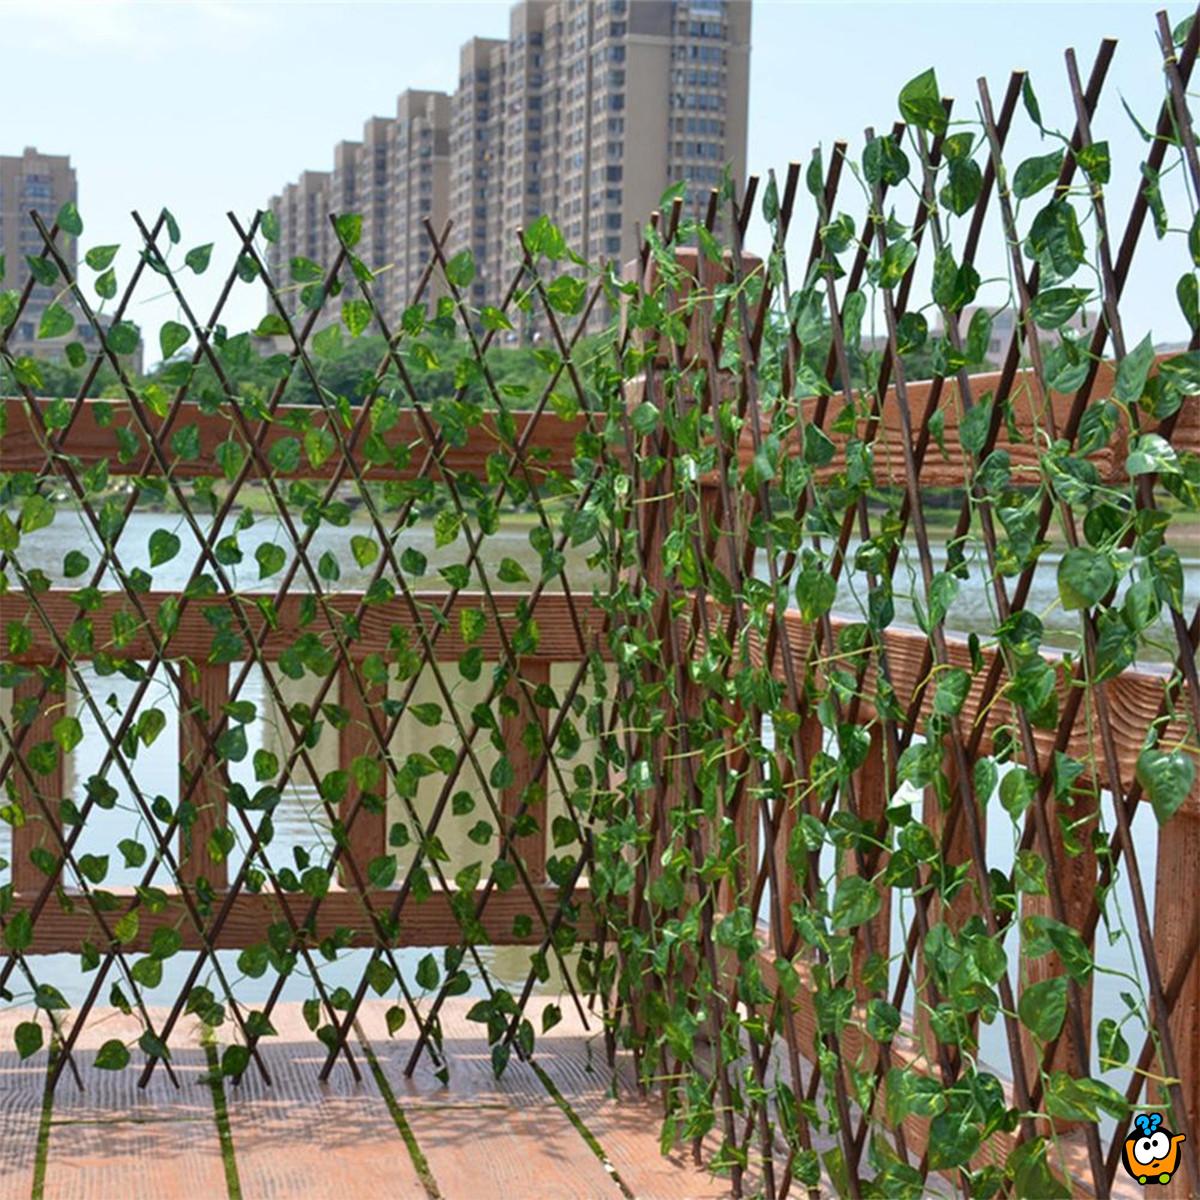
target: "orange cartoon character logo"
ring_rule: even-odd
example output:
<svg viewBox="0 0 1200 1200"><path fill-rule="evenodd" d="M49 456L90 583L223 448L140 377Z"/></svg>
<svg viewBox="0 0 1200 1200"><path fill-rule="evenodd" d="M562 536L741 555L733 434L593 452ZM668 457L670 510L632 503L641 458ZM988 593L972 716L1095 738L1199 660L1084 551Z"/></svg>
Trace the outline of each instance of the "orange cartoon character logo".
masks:
<svg viewBox="0 0 1200 1200"><path fill-rule="evenodd" d="M1136 1131L1127 1138L1124 1145L1124 1160L1127 1171L1141 1184L1168 1183L1177 1168L1179 1156L1179 1146L1186 1138L1181 1134L1173 1135L1161 1127L1163 1119L1160 1113L1138 1114L1134 1121Z"/></svg>

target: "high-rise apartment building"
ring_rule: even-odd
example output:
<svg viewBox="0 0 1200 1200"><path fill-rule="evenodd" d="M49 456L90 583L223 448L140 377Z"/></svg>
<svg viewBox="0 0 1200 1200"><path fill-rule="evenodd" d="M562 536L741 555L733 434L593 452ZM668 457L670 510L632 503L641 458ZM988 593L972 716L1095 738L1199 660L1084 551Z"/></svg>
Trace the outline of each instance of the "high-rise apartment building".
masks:
<svg viewBox="0 0 1200 1200"><path fill-rule="evenodd" d="M35 210L50 228L65 203L78 204L77 178L68 156L45 154L27 147L21 155L0 156L0 261L4 262L0 290L21 293L32 274L27 260L41 256L46 245L31 216ZM100 338L94 326L84 316L60 279L49 285L35 282L7 341L6 352L13 360L26 357L47 360L65 360L68 346L78 344L90 358L101 352ZM56 300L75 320L74 328L65 335L43 338L38 336L46 308ZM79 251L76 237L60 232L55 243L73 279L79 276ZM125 369L135 375L142 373L143 352L140 344L136 352L123 358ZM100 328L107 328L109 320L104 311L107 303L91 295Z"/></svg>
<svg viewBox="0 0 1200 1200"><path fill-rule="evenodd" d="M391 244L385 257L390 266L390 311L394 316L415 297L421 277L433 253L424 227L427 220L440 235L449 217L450 185L451 97L441 92L407 90L398 98L391 163L392 192L383 209ZM432 273L426 297L438 295L438 273Z"/></svg>
<svg viewBox="0 0 1200 1200"><path fill-rule="evenodd" d="M36 209L49 227L64 203L77 202L77 179L68 156L43 154L34 148L26 148L20 156L0 156L0 252L6 267L0 288L21 290L29 274L25 259L41 255L45 242L29 214ZM35 284L26 306L9 339L8 352L14 357L51 357L63 353L63 339L47 342L36 337L44 310L55 298L61 286ZM74 272L77 266L78 253L76 239L61 234L57 243L66 261Z"/></svg>
<svg viewBox="0 0 1200 1200"><path fill-rule="evenodd" d="M496 302L500 260L499 235L502 219L500 192L503 181L502 135L505 104L504 81L507 43L502 40L473 38L461 48L458 86L451 103L449 212L453 225L448 250L452 255L469 248L477 266L470 299L478 306Z"/></svg>
<svg viewBox="0 0 1200 1200"><path fill-rule="evenodd" d="M297 182L288 184L278 197L273 197L269 206L278 219L280 232L277 241L271 244L268 266L275 286L282 290L291 287L290 262L297 258L306 258L324 266L329 260L327 250L333 240L328 214L343 211L337 207L332 172L303 171Z"/></svg>
<svg viewBox="0 0 1200 1200"><path fill-rule="evenodd" d="M592 263L627 261L636 254L642 226L668 186L684 180L692 206L701 206L727 166L739 183L746 169L751 0L525 0L511 9L508 39L471 38L461 51L455 94L407 92L399 99L396 118L369 121L362 143L342 143L324 199L339 212L362 212L365 221L360 257L381 274L375 290L390 316L398 314L412 295L429 252L422 221L453 222L447 254L470 250L477 266L468 301L475 307L500 304L521 263L518 232L544 213L560 227L569 245ZM271 202L284 234L272 252L283 279L293 246L307 242L311 207L295 202L293 184ZM353 205L338 175L354 178Z"/></svg>

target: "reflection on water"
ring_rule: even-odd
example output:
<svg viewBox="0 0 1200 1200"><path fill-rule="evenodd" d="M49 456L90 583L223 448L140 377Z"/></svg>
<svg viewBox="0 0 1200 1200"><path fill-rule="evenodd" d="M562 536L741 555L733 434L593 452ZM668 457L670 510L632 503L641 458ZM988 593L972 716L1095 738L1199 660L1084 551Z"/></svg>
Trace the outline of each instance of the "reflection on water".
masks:
<svg viewBox="0 0 1200 1200"><path fill-rule="evenodd" d="M183 588L200 549L188 525L175 513L134 512L116 547L125 570L147 570L157 591ZM294 558L287 532L276 516L248 516L252 523L237 535L240 559L224 566L235 588L247 592L274 592ZM80 581L63 575L65 554L84 548L95 565L100 551L84 520L72 510L63 509L51 525L22 540L22 566L42 568L55 586L77 586ZM495 534L481 540L480 559L493 589L528 591L532 583L505 584L499 577L501 562L512 559L534 582L541 576L541 556L531 543L540 532L534 517L509 515ZM323 524L317 529L307 554L314 565L328 552L338 560L337 582L324 581L321 586L354 593L368 586L379 563L360 568L348 548L353 536L375 537L364 513L358 511L349 527L339 529ZM1059 552L1050 549L1042 555L1025 607L1045 622L1047 646L1066 648L1078 643L1079 617L1059 606L1056 575ZM948 633L988 635L999 623L981 549L968 558L970 577L963 581L946 621ZM411 548L428 560L419 585L436 590L446 587L438 570L466 561L468 549L464 536L438 548L431 521L422 521L401 532L395 541L396 556ZM911 544L900 557L894 577L896 625L911 628L917 627L911 597L923 595L919 560ZM834 607L836 614L861 620L866 610L865 577L859 572L842 572ZM586 596L600 578L587 564L588 546L566 548L564 570L574 592ZM1149 645L1142 650L1147 661L1170 661L1174 656L1173 639L1164 616L1148 632ZM149 535L161 527L179 537L180 549L169 561L150 566ZM1184 611L1200 602L1200 557L1182 556ZM280 547L279 568L262 580L256 551L266 545ZM945 569L945 538L934 533L930 544L934 571ZM310 591L311 579L300 569L290 590ZM764 579L769 576L765 554L758 555L755 574ZM117 590L117 580L109 571L100 588ZM561 590L561 576L549 581L549 590ZM852 541L847 552L852 561L859 544ZM1011 598L1016 580L1005 580ZM228 520L222 531L228 534L234 525ZM478 577L472 574L471 587L478 587ZM1127 574L1118 595L1129 585Z"/></svg>
<svg viewBox="0 0 1200 1200"><path fill-rule="evenodd" d="M154 590L182 590L200 556L201 547L188 523L178 513L135 511L124 528L114 549L122 567L128 572L136 568L149 572ZM236 512L224 521L218 540L223 568L237 591L274 593L296 557L291 537L280 518L272 514L256 515L242 509L247 526L236 533L236 549L225 537L234 533ZM56 586L78 587L82 579L66 577L63 559L72 551L83 551L91 560L85 579L100 561L101 548L89 523L75 509L59 509L52 524L21 539L20 562L25 568L40 567ZM322 590L364 591L379 568L380 554L367 566L360 566L351 549L351 538L360 536L379 541L365 511L357 511L349 525L339 528L323 522L313 534L306 553L315 570L326 553L337 559L337 578L320 577ZM479 559L494 590L529 590L531 583L506 584L499 579L501 561L507 558L518 562L533 581L541 575L541 556L530 542L539 527L533 515L508 514L494 534L479 539ZM411 574L408 561L404 566L411 586L440 590L446 586L439 569L465 562L470 548L463 532L447 544L438 547L432 521L421 521L398 533L393 543L397 560L406 549L418 550L428 562L422 577ZM565 549L564 571L572 585L589 586L591 574L586 564L587 546ZM179 539L179 549L167 560L151 565L150 536L161 529ZM301 566L290 588L294 591L312 591L312 578ZM119 582L110 567L99 585L102 590L119 590ZM206 537L213 521L205 516L196 522ZM298 516L292 517L299 538L308 532ZM549 590L561 590L561 577L549 581ZM278 547L279 554L259 553L261 547ZM266 561L270 573L263 578L260 557ZM392 518L385 513L382 524L389 529ZM478 587L478 575L473 573L471 586Z"/></svg>
<svg viewBox="0 0 1200 1200"><path fill-rule="evenodd" d="M1078 647L1080 639L1080 614L1063 608L1059 602L1056 574L1061 553L1050 549L1041 556L1024 608L1042 620L1045 633L1043 646L1060 650ZM960 580L959 591L947 615L945 629L951 635L977 634L986 641L1001 622L996 612L994 590L982 551L967 557L969 578ZM912 629L919 628L912 602L915 595L924 605L923 575L914 544L906 544L893 576L895 626ZM833 612L853 620L865 622L867 610L867 582L860 572L843 572L839 579ZM1164 611L1145 632L1146 644L1138 648L1140 659L1147 664L1172 662L1178 654L1168 614ZM1192 612L1200 601L1200 558L1182 557L1184 612ZM933 541L930 548L933 572L946 570L946 546ZM770 578L766 556L760 553L755 574L762 579ZM1117 603L1121 602L1133 578L1127 573L1118 586ZM1017 585L1016 578L1003 579L1010 604ZM850 544L847 553L852 562L858 544Z"/></svg>

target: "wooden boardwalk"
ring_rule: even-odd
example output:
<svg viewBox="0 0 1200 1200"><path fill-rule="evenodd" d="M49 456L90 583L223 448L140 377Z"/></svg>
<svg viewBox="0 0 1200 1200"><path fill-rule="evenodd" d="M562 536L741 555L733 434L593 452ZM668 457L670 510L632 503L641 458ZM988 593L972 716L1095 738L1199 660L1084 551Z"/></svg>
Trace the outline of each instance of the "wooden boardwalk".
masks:
<svg viewBox="0 0 1200 1200"><path fill-rule="evenodd" d="M624 1072L616 1082L616 1100L597 1025L589 1031L564 1005L562 1023L538 1040L533 1064L513 1059L500 1081L493 1077L484 1028L465 1019L473 1000L449 1000L442 1011L450 1083L439 1083L427 1055L411 1080L402 1073L415 1036L407 1026L389 1039L381 1001L364 1006L354 1050L363 1078L357 1083L343 1058L326 1085L316 1079L325 1051L303 1024L298 1004L280 1005L273 1019L280 1036L261 1043L273 1083L268 1087L253 1066L239 1085L210 1082L210 1062L220 1049L201 1046L198 1028L181 1034L171 1056L178 1088L159 1067L146 1090L137 1088L141 1052L123 1072L98 1071L93 1065L98 1048L110 1038L131 1039L139 1031L132 1020L111 1009L94 1013L75 1050L85 1087L64 1076L51 1102L45 1099L46 1052L22 1063L10 1048L0 1054L0 1200L33 1197L61 1200L206 1200L210 1197L281 1198L307 1197L496 1200L600 1200L632 1196L649 1200L708 1200L727 1195L727 1186L679 1153L663 1158L659 1151L660 1108L635 1094ZM0 1032L7 1048L18 1016L9 1013ZM530 1016L540 1029L542 1004L534 1000Z"/></svg>

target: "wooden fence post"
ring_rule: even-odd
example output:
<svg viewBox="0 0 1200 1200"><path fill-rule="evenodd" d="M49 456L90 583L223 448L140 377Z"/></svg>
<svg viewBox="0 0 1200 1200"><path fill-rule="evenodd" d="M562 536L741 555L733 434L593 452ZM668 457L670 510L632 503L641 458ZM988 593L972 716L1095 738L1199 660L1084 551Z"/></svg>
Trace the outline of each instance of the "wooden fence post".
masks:
<svg viewBox="0 0 1200 1200"><path fill-rule="evenodd" d="M882 728L876 724L871 730L867 757L857 772L856 793L859 819L874 825L880 824L889 801L889 773ZM865 1003L874 991L863 982L871 954L881 956L886 963L890 952L891 910L891 887L884 887L880 911L871 921L858 928L853 950L851 973L851 982L860 1001ZM862 853L864 870L868 878L873 877L885 863L886 855L881 848L868 847ZM844 874L858 874L858 867L854 854L848 854ZM868 950L868 930L870 945Z"/></svg>
<svg viewBox="0 0 1200 1200"><path fill-rule="evenodd" d="M1073 797L1073 803L1054 801L1047 805L1047 820L1050 827L1052 854L1046 865L1047 878L1057 877L1060 884L1066 924L1076 930L1084 928L1095 893L1098 876L1098 864L1091 837L1095 824L1095 804L1086 797ZM1081 1015L1086 1043L1080 1047L1072 1035L1070 1021L1066 1021L1048 1069L1067 1071L1078 1078L1090 1075L1090 1039L1086 1036L1091 1029L1092 986L1089 981L1080 987L1083 1008ZM1020 981L1021 990L1064 973L1061 961L1055 952L1036 958L1021 955L1026 977ZM1026 894L1021 897L1021 919L1036 916L1054 917L1050 896ZM1026 1029L1022 1028L1022 1041L1028 1078L1036 1079L1041 1063L1041 1050ZM1079 1124L1056 1120L1054 1125L1061 1131ZM1064 826L1071 827L1072 850L1067 849ZM1041 853L1040 842L1035 842L1035 852Z"/></svg>
<svg viewBox="0 0 1200 1200"><path fill-rule="evenodd" d="M780 927L778 933L779 945L789 947L794 935L795 927L790 905L800 900L790 859L790 845L799 816L804 810L816 815L814 810L819 808L815 793L807 793L811 780L800 779L794 781L796 786L792 795L787 798L775 835L774 850L777 877L781 882L779 899ZM810 713L803 718L800 733L806 763L811 764L815 755L822 749L825 731L817 717Z"/></svg>
<svg viewBox="0 0 1200 1200"><path fill-rule="evenodd" d="M202 775L192 791L190 801L197 813L188 833L181 829L178 855L181 880L193 884L203 876L217 890L224 889L228 880L227 862L224 856L214 860L209 849L210 838L227 823L228 772L221 760L207 754L206 734L216 737L226 720L223 708L228 699L229 669L227 665L180 662L179 728L180 779L181 797L186 794L197 771Z"/></svg>
<svg viewBox="0 0 1200 1200"><path fill-rule="evenodd" d="M34 774L35 784L15 761L10 769L10 778L14 786L16 797L24 812L24 824L12 827L11 874L14 890L18 893L39 891L46 881L46 875L30 860L30 852L40 846L60 859L59 847L47 826L37 798L38 792L52 813L56 813L58 802L63 796L65 773L64 752L55 744L56 755L53 768L46 774ZM21 751L22 757L28 761L30 749L42 742L53 742L53 725L65 712L65 697L52 691L45 699L38 700L44 684L42 676L34 669L13 688L13 720L10 727L15 735L22 726L19 719L28 715L26 710L36 705Z"/></svg>
<svg viewBox="0 0 1200 1200"><path fill-rule="evenodd" d="M957 767L947 745L943 750L948 787L949 805L945 810L935 788L925 788L921 822L931 831L936 844L941 845L948 819L961 805ZM974 892L974 879L969 874L949 904L935 896L930 900L927 916L929 928L945 921L954 932L959 931L966 920L979 910L977 897ZM931 998L925 988L925 978L914 980L915 1026L919 1043L929 1062L936 1061L938 1040L931 1026L929 1006ZM957 815L952 836L944 850L943 859L948 870L971 863L972 857L967 816L960 811ZM952 1046L949 1054L952 1060L957 1056ZM986 839L986 825L980 832Z"/></svg>
<svg viewBox="0 0 1200 1200"><path fill-rule="evenodd" d="M343 661L338 664L338 704L348 712L348 719L339 733L338 751L339 767L350 775L349 784L339 806L339 819L348 827L347 842L339 868L339 877L344 887L351 888L353 877L346 865L352 860L366 884L367 868L371 860L385 853L387 834L386 802L378 812L361 803L351 825L351 817L362 791L354 777L354 761L360 757L375 758L379 766L379 786L372 792L387 799L386 769L381 751L369 722L368 707L381 704L386 695L386 685L369 683L363 676L361 662L356 661L348 666ZM356 675L361 684L361 692L355 681Z"/></svg>
<svg viewBox="0 0 1200 1200"><path fill-rule="evenodd" d="M503 712L501 720L501 733L506 746L506 753L514 772L514 782L501 792L500 804L507 831L520 809L527 789L532 783L534 768L545 744L547 729L546 711L530 707L522 689L511 679L506 688L506 695L518 706L515 713ZM530 795L524 813L538 822L538 830L513 840L512 847L524 862L530 878L535 883L544 882L547 853L547 793L550 774L548 763L535 786L540 790ZM549 684L549 662L537 659L524 659L517 664L521 676L532 693L540 686ZM536 747L530 732L531 727L542 732Z"/></svg>
<svg viewBox="0 0 1200 1200"><path fill-rule="evenodd" d="M1200 920L1197 898L1200 886L1200 790L1194 787L1192 795L1159 832L1154 907L1154 939L1160 972L1171 1008L1170 1027L1185 1101L1194 1130L1200 1120L1200 959L1196 942ZM1151 1189L1165 1197L1188 1197L1196 1194L1182 1165L1168 1185ZM1148 1098L1151 1103L1167 1104L1165 1089L1151 1087ZM1156 1062L1152 1069L1162 1073L1161 1062ZM1164 1107L1164 1124L1172 1125ZM1178 984L1178 991L1171 995L1172 983Z"/></svg>

